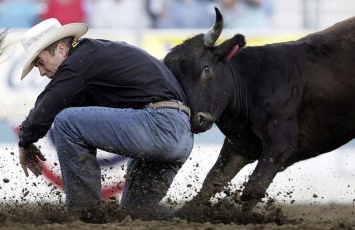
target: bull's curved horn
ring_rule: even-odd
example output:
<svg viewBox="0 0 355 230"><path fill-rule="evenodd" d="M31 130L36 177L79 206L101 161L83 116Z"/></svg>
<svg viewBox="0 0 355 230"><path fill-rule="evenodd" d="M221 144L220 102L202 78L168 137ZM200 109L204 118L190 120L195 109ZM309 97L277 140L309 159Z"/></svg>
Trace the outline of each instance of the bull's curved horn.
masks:
<svg viewBox="0 0 355 230"><path fill-rule="evenodd" d="M213 25L210 29L205 35L204 33L204 44L209 47L214 46L215 41L216 42L220 35L222 31L223 27L223 17L218 8L215 6L214 8L216 13L216 17L215 21Z"/></svg>

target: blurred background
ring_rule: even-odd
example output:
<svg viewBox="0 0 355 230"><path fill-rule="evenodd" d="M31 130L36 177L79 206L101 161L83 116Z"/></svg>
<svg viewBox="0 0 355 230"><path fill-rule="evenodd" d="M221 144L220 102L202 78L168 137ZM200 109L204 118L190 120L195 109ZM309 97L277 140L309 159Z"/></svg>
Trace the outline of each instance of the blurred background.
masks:
<svg viewBox="0 0 355 230"><path fill-rule="evenodd" d="M218 43L240 32L245 35L248 46L295 40L313 32L324 29L342 20L355 16L355 0L35 0L0 0L0 32L8 28L8 33L4 45L5 49L0 59L0 202L9 202L46 201L63 202L62 182L51 133L37 143L41 148L48 160L44 165L45 170L43 176L25 178L21 168L18 164L17 136L18 128L32 107L37 96L44 88L49 80L40 76L36 68L24 80L20 81L25 53L20 43L21 36L25 30L45 19L55 17L63 24L78 22L87 23L90 27L87 37L126 41L144 49L159 59L164 57L170 48L180 43L187 38L197 34L206 32L212 25L215 17L214 6L218 6L224 17L224 29ZM296 164L278 175L267 193L279 202L292 203L325 203L334 202L353 203L355 199L355 144L351 143L328 154ZM200 188L207 173L216 160L224 138L217 128L213 126L212 130L195 136L195 145L191 156L177 176L167 197L182 202L191 198ZM98 157L103 169L103 197L119 197L124 184L125 158L100 151ZM243 170L232 182L228 189L241 189L244 182L255 165L251 164Z"/></svg>
<svg viewBox="0 0 355 230"><path fill-rule="evenodd" d="M168 28L184 29L209 28L214 18L213 6L218 6L225 16L225 28L232 29L248 28L253 29L320 29L329 26L333 23L354 15L355 1L353 0L240 0L0 0L0 27L21 28L28 28L46 18L55 17L63 24L74 22L85 22L92 28L139 29L155 28L157 29Z"/></svg>

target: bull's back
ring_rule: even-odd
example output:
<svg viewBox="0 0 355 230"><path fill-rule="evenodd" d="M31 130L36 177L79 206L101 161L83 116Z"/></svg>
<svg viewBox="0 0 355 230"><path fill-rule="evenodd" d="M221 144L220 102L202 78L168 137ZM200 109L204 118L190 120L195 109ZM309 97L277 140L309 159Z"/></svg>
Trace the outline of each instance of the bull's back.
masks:
<svg viewBox="0 0 355 230"><path fill-rule="evenodd" d="M335 72L340 71L343 73L354 74L355 68L348 68L355 63L355 17L353 17L336 24L326 29L309 35L298 41L303 43L303 50L307 57L307 63L312 64L310 68L320 69L324 69L324 71Z"/></svg>

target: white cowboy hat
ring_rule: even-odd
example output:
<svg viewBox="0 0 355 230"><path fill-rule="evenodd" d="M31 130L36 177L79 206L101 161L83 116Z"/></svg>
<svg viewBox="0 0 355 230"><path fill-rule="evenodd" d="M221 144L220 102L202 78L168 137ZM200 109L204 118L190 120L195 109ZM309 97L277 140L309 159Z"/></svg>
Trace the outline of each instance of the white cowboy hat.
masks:
<svg viewBox="0 0 355 230"><path fill-rule="evenodd" d="M67 37L72 36L77 39L84 35L88 30L88 26L84 23L73 23L62 25L60 23L57 19L51 18L41 22L25 32L22 37L21 42L24 48L27 53L25 58L25 62L21 78L21 80L31 71L34 66L33 61L37 56L43 50L53 43L63 38Z"/></svg>

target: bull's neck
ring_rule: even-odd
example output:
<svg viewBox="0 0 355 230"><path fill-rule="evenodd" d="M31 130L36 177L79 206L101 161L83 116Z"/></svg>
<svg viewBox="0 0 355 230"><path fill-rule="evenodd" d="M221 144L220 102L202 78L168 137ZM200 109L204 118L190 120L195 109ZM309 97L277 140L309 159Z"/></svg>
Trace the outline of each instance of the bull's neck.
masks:
<svg viewBox="0 0 355 230"><path fill-rule="evenodd" d="M224 80L226 83L226 92L222 92L228 94L228 98L226 101L225 107L220 117L220 122L232 119L239 119L241 116L246 115L247 109L246 104L247 106L246 99L247 101L246 92L247 87L244 86L244 81L240 78L240 74L238 69L234 62L230 61L225 63L224 69L225 71L224 76Z"/></svg>

